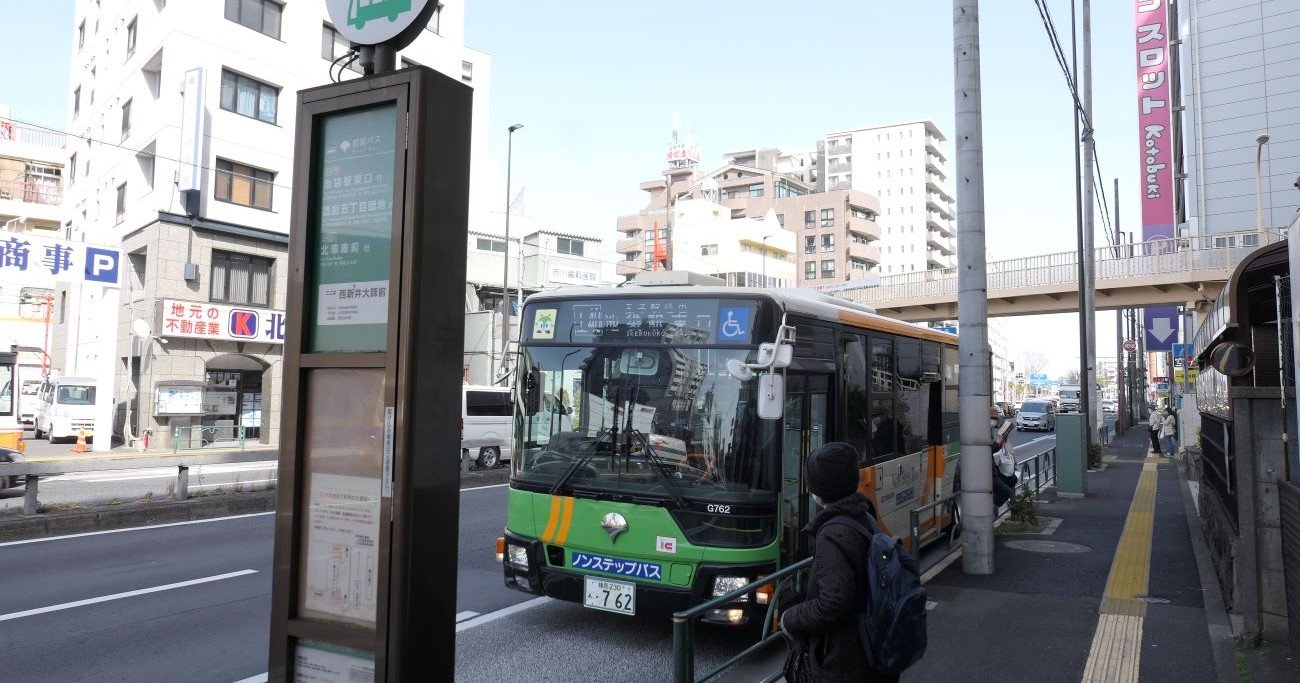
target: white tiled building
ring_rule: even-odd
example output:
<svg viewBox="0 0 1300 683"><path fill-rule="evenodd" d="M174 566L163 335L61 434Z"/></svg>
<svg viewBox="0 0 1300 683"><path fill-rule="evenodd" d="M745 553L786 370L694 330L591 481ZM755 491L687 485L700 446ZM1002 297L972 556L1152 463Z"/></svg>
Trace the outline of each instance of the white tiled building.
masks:
<svg viewBox="0 0 1300 683"><path fill-rule="evenodd" d="M277 440L281 346L273 321L285 305L297 90L330 83L331 60L348 50L331 25L323 2L300 0L172 0L76 0L71 74L65 234L72 239L119 245L128 256L121 290L67 291L67 309L59 312L54 359L62 372L116 379L103 407L120 433L127 409L134 414L129 432L155 431L154 445L164 445L177 421L153 414L154 389L163 381L200 381L221 399L197 423L247 427L250 439ZM413 45L400 52L401 63L428 66L475 87L470 208L485 206L486 143L490 58L463 45L464 3L447 3ZM261 309L269 330L252 342L171 336L161 313L175 304L232 305ZM200 136L197 215L188 217L181 192L190 167L182 162L182 139L195 131ZM183 121L183 88L196 71L202 73L201 112L196 125ZM130 331L135 320L144 320L167 344L134 340Z"/></svg>
<svg viewBox="0 0 1300 683"><path fill-rule="evenodd" d="M889 125L841 130L826 135L824 144L825 186L827 190L850 189L866 192L879 198L881 210L876 220L881 229L878 272L881 276L954 266L955 249L954 200L947 188L947 157L942 147L946 139L932 121L924 120Z"/></svg>

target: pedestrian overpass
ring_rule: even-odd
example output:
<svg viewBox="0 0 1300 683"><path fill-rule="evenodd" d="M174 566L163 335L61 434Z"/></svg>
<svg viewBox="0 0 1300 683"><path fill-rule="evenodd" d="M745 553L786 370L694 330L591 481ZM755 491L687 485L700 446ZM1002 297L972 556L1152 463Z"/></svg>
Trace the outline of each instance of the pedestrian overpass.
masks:
<svg viewBox="0 0 1300 683"><path fill-rule="evenodd" d="M1096 310L1188 304L1198 308L1215 301L1237 264L1257 248L1285 239L1283 231L1269 230L1238 232L1160 240L1094 249ZM994 317L1076 312L1080 306L1077 251L1058 253L988 262L987 267L988 315ZM957 320L958 268L945 268L880 277L878 286L850 283L822 289L828 294L874 307L879 314L911 322Z"/></svg>

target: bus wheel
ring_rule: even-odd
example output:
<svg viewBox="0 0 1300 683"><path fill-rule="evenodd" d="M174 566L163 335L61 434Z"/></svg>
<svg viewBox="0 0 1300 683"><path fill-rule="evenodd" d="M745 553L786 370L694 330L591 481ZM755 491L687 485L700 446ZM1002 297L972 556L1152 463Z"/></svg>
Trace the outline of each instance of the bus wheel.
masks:
<svg viewBox="0 0 1300 683"><path fill-rule="evenodd" d="M485 447L480 449L480 452L476 462L479 469L492 469L497 467L500 462L500 451L499 447Z"/></svg>

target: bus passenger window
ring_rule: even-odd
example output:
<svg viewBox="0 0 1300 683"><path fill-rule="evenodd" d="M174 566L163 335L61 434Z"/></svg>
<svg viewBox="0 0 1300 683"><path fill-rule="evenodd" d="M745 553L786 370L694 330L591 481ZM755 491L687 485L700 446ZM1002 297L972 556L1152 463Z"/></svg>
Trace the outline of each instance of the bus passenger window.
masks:
<svg viewBox="0 0 1300 683"><path fill-rule="evenodd" d="M899 339L897 343L898 366L897 375L899 392L898 419L902 428L902 439L901 450L905 453L915 453L923 450L928 442L928 416L930 405L930 385L923 381L922 344L918 339Z"/></svg>
<svg viewBox="0 0 1300 683"><path fill-rule="evenodd" d="M861 464L867 464L868 452L867 447L871 434L871 423L867 392L867 379L864 337L853 335L842 340L843 355L841 376L844 383L845 399L846 441L858 450Z"/></svg>
<svg viewBox="0 0 1300 683"><path fill-rule="evenodd" d="M896 377L895 373L892 341L884 339L872 339L871 344L871 408L872 444L874 457L878 459L889 457L898 452L902 438L902 426L896 418L895 403Z"/></svg>

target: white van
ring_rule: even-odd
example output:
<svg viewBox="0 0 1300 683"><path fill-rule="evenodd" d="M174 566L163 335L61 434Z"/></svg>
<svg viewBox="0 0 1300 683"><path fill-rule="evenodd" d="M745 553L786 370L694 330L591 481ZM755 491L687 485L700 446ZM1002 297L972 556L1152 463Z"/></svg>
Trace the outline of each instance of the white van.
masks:
<svg viewBox="0 0 1300 683"><path fill-rule="evenodd" d="M87 439L93 436L97 383L95 379L84 377L63 377L42 384L39 395L40 400L35 421L35 435L37 439L48 438L52 443L61 439L75 440L81 430L85 430Z"/></svg>
<svg viewBox="0 0 1300 683"><path fill-rule="evenodd" d="M480 469L496 468L502 461L510 459L513 440L514 408L513 393L510 388L487 386L463 385L462 398L462 451L467 449L476 454L476 463Z"/></svg>

